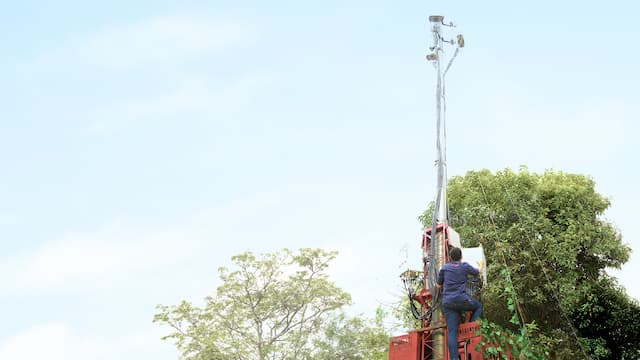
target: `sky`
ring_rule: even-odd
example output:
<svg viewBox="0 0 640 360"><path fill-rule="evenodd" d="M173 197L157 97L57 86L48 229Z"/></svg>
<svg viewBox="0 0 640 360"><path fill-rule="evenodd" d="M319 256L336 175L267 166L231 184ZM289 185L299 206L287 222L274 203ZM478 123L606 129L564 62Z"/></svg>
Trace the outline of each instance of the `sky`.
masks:
<svg viewBox="0 0 640 360"><path fill-rule="evenodd" d="M8 2L0 14L0 165L0 319L0 359L175 360L178 355L172 344L159 340L169 330L152 324L155 304L175 304L184 299L198 303L218 286L217 267L230 264L230 256L249 250L259 254L284 248L319 247L341 252L330 269L333 280L354 297L351 311L372 314L375 306L389 304L400 292L399 272L420 261L420 226L416 218L435 196L435 149L434 68L424 59L431 41L427 16L442 13L465 36L466 44L447 76L448 176L486 168L493 171L525 165L535 172L552 169L592 176L598 192L612 200L605 217L617 226L633 253L623 269L612 271L630 296L640 299L640 226L637 220L640 99L639 91L637 3L618 0L605 2L389 1L115 1L104 2L59 0Z"/></svg>

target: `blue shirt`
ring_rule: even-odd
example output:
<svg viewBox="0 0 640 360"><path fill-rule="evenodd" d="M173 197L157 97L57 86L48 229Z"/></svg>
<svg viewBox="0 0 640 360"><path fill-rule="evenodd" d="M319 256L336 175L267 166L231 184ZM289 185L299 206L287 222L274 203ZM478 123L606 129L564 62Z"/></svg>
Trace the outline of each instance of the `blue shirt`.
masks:
<svg viewBox="0 0 640 360"><path fill-rule="evenodd" d="M480 271L465 262L453 261L444 265L440 270L438 276L437 283L443 287L444 291L442 300L443 304L452 302L468 300L469 296L466 292L466 287L467 275L478 275Z"/></svg>

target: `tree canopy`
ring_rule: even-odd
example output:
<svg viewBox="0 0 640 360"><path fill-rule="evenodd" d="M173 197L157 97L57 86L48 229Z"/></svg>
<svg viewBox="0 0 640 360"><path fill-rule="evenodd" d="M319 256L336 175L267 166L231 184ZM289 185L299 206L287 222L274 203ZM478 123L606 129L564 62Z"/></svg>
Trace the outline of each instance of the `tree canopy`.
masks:
<svg viewBox="0 0 640 360"><path fill-rule="evenodd" d="M612 223L608 222L603 216L611 201L596 192L594 180L586 176L555 171L547 171L541 174L530 173L525 167L517 172L507 169L493 173L487 170L468 172L465 176L453 177L448 184L448 200L452 226L460 233L464 247L483 246L487 257L488 284L484 291L484 317L504 326L510 326L511 316L505 304L505 289L512 284L516 300L515 305L523 322L535 322L539 331L539 340L547 343L553 359L561 359L567 354L587 353L594 359L638 358L640 345L632 343L628 338L640 338L636 314L640 313L640 306L626 295L604 271L608 268L618 268L629 259L630 248L622 242L622 236ZM632 332L615 340L610 337L622 327ZM430 213L426 212L420 217L426 227L430 225ZM500 275L505 268L509 276Z"/></svg>
<svg viewBox="0 0 640 360"><path fill-rule="evenodd" d="M293 359L332 359L331 354L340 353L343 360L360 360L382 358L386 352L387 336L380 323L361 317L349 317L338 310L351 303L351 296L331 282L326 272L330 262L334 259L337 253L316 249L302 249L295 253L286 249L279 252L257 256L249 252L232 257L234 268L219 267L219 275L222 282L213 295L206 297L204 307L198 307L187 301L174 306L158 305L154 322L168 326L173 330L163 339L173 339L184 359L196 360L235 359L240 360Z"/></svg>

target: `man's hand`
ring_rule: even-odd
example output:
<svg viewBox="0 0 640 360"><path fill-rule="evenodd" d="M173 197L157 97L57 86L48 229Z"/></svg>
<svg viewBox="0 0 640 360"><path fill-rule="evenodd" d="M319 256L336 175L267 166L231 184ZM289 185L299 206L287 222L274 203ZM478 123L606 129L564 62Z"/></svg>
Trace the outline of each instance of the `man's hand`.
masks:
<svg viewBox="0 0 640 360"><path fill-rule="evenodd" d="M482 272L484 268L484 261L482 260L480 260L476 263L478 264L478 268L479 272Z"/></svg>

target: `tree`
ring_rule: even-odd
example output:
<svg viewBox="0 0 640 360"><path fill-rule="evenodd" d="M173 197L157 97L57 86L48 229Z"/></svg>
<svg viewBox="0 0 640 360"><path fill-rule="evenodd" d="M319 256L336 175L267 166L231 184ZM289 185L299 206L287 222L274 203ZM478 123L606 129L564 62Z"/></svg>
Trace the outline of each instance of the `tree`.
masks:
<svg viewBox="0 0 640 360"><path fill-rule="evenodd" d="M347 360L388 360L389 335L382 324L386 314L378 307L374 321L361 316L349 317L343 313L333 317L324 331L324 336L315 341L315 350L312 358L316 360L332 360L336 359Z"/></svg>
<svg viewBox="0 0 640 360"><path fill-rule="evenodd" d="M621 355L606 342L607 331L589 332L579 326L578 310L586 298L595 297L592 303L602 303L604 294L613 294L627 300L626 304L637 310L639 306L628 301L627 296L616 287L609 287L606 292L599 291L599 286L610 281L605 272L605 268L618 268L629 259L630 248L622 243L621 235L614 226L603 218L603 213L610 205L610 201L596 192L594 180L586 176L546 170L543 174L532 174L524 167L517 172L507 169L494 174L487 170L469 172L464 176L451 178L448 185L448 199L452 224L461 235L464 247L483 245L487 257L489 282L484 291L484 316L503 326L510 326L511 315L505 306L506 295L504 290L511 280L516 298L515 305L523 323L535 322L540 332L540 339L550 345L552 358L561 359L567 354L589 353L593 359L619 359ZM606 314L617 318L620 325L632 320L628 312ZM430 226L430 212L420 217L426 226ZM510 280L501 275L502 269L507 269ZM637 346L630 351L639 351ZM640 336L636 329L635 338Z"/></svg>
<svg viewBox="0 0 640 360"><path fill-rule="evenodd" d="M361 319L349 319L335 312L351 302L350 295L329 280L326 270L337 253L316 249L302 249L296 253L286 250L257 257L249 251L231 258L236 267L232 270L222 267L218 269L222 284L217 288L215 296L206 297L204 307L200 308L186 301L174 306L159 305L153 322L169 326L173 331L162 339L172 339L184 358L192 360L306 359L317 358L313 355L325 350L336 341L341 344L348 336L343 324L358 325L361 330L368 329ZM350 342L359 346L368 344ZM334 334L328 329L335 329Z"/></svg>
<svg viewBox="0 0 640 360"><path fill-rule="evenodd" d="M640 304L626 295L624 289L620 287L614 279L604 276L598 283L594 284L593 291L585 295L580 304L572 310L572 317L581 334L594 343L594 348L598 347L604 358L617 359L640 359L640 345L638 341L640 337Z"/></svg>

